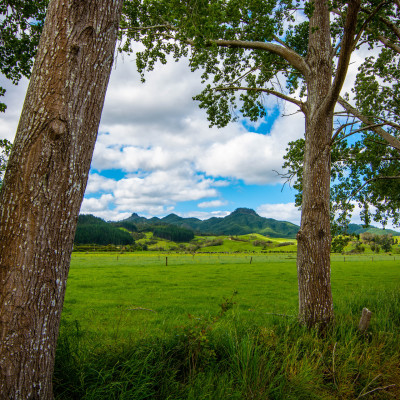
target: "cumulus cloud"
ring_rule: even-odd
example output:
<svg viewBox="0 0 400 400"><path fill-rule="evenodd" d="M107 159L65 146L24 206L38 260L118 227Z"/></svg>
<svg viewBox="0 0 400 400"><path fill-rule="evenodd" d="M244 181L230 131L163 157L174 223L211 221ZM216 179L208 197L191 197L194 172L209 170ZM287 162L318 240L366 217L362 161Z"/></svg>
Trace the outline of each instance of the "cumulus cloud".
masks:
<svg viewBox="0 0 400 400"><path fill-rule="evenodd" d="M101 210L100 206L101 202L108 200L107 206L112 210L114 214L110 214L110 220L116 212L120 213L133 212L142 212L148 215L163 215L172 211L177 203L187 201L195 201L203 198L214 197L218 197L218 192L213 186L213 180L194 173L190 170L183 168L166 171L157 170L143 175L137 174L128 175L124 178L119 180L104 177L98 174L90 174L86 194L105 193L99 198L93 198L85 199L84 205L82 209L86 212L91 211L96 212Z"/></svg>
<svg viewBox="0 0 400 400"><path fill-rule="evenodd" d="M211 201L203 202L198 204L198 207L201 208L213 208L222 206L227 204L227 201L217 200L213 200Z"/></svg>
<svg viewBox="0 0 400 400"><path fill-rule="evenodd" d="M156 66L155 70L147 75L146 83L142 84L132 57L118 58L116 67L112 73L107 93L92 164L93 171L88 182L85 201L81 210L112 219L127 212L142 212L148 215L161 215L174 209L180 201L200 201L199 208L216 207L226 204L226 199L221 198L219 188L229 185L231 181L241 180L245 184L274 184L279 179L273 170L280 170L287 142L302 136L305 123L299 114L277 120L266 135L247 131L242 124L232 124L222 129L210 128L204 111L191 98L202 90L200 72L191 73L186 60ZM6 101L9 107L0 125L0 136L12 138L15 132L27 84L26 80L17 88L10 88L9 97ZM117 169L125 174L125 178L119 180L103 177L104 171ZM276 98L268 98L265 104L272 110L277 106ZM249 124L255 129L259 123ZM287 113L294 111L288 106Z"/></svg>
<svg viewBox="0 0 400 400"><path fill-rule="evenodd" d="M105 194L98 198L85 198L83 202L81 207L81 211L84 213L95 213L103 210L109 207L110 203L112 203L114 199L114 197L110 194Z"/></svg>
<svg viewBox="0 0 400 400"><path fill-rule="evenodd" d="M148 74L146 83L142 84L131 57L125 57L124 63L118 62L116 69L112 73L101 123L99 138L96 147L93 163L95 169L120 168L126 171L164 169L175 168L177 164L187 163L211 176L230 177L252 183L274 183L277 175L270 171L281 167L284 151L289 140L294 140L304 133L304 121L298 115L286 118L275 127L268 136L247 132L241 124L234 124L222 129L210 128L205 114L191 98L202 90L200 72L191 73L186 60L156 66L156 70ZM272 109L277 107L276 99L268 99L266 105Z"/></svg>
<svg viewBox="0 0 400 400"><path fill-rule="evenodd" d="M176 213L180 216L186 218L197 218L201 220L204 220L216 217L217 218L221 218L225 217L231 213L230 211L213 211L209 212L195 211L189 211L191 212L181 213Z"/></svg>
<svg viewBox="0 0 400 400"><path fill-rule="evenodd" d="M278 220L291 222L297 225L300 225L301 214L297 207L296 207L294 201L289 203L268 204L264 204L257 208L257 213L261 216L268 218L272 218Z"/></svg>

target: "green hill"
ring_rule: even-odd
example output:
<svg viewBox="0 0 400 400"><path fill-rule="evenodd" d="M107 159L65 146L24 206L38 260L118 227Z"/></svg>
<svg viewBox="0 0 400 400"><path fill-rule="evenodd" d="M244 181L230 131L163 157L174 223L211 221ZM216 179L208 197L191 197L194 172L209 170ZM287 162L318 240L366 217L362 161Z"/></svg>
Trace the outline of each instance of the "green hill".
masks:
<svg viewBox="0 0 400 400"><path fill-rule="evenodd" d="M148 219L139 216L135 213L125 220L121 221L129 221L135 223L138 227L151 224L155 225L160 224L168 224L175 225L182 228L190 229L197 233L203 234L226 235L243 235L253 233L258 233L267 236L278 238L295 238L299 228L298 226L289 222L278 221L274 219L261 217L254 210L246 208L239 208L227 216L222 218L214 217L203 221L196 218L182 218L175 214L170 214L163 218L155 218Z"/></svg>

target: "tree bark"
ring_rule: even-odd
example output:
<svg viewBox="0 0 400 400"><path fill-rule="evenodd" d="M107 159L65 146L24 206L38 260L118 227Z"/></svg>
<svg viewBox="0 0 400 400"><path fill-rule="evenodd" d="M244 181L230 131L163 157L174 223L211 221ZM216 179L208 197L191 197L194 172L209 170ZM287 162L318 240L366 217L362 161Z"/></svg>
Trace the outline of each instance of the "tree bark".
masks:
<svg viewBox="0 0 400 400"><path fill-rule="evenodd" d="M330 30L328 2L321 0L316 0L314 4L314 11L310 21L310 29L308 53L306 60L310 68L310 76L307 80L308 96L304 110L306 121L303 185L302 212L300 229L297 236L298 244L297 266L298 272L299 300L299 318L302 323L310 327L323 327L329 324L333 319L333 304L330 279L330 248L331 244L330 223L330 170L331 164L330 155L333 124L333 106L325 106L327 97L330 91L332 78Z"/></svg>
<svg viewBox="0 0 400 400"><path fill-rule="evenodd" d="M314 7L309 26L309 41L306 61L309 67L310 73L306 78L308 94L307 101L303 108L306 121L302 208L301 226L297 236L298 242L297 263L299 291L299 320L307 326L324 329L334 320L330 275L330 252L331 244L330 221L330 182L332 133L333 129L333 112L346 76L352 50L354 45L357 17L360 7L360 0L349 0L338 62L332 84L332 64L333 50L331 42L329 13L329 2L325 0L317 0L313 2Z"/></svg>
<svg viewBox="0 0 400 400"><path fill-rule="evenodd" d="M112 65L122 4L122 0L105 0L97 1L81 0L67 1L55 0L50 2L40 43L0 198L0 399L52 399L52 376L57 338L77 218L85 189L106 90Z"/></svg>

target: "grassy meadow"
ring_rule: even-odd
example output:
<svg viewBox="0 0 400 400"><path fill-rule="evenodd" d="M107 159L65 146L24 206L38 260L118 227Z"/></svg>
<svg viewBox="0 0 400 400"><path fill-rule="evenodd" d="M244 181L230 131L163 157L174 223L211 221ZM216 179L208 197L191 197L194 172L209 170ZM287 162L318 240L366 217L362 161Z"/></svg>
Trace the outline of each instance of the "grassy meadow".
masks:
<svg viewBox="0 0 400 400"><path fill-rule="evenodd" d="M317 399L400 398L400 255L332 255L332 284L337 324L323 337L316 332L299 327L295 317L297 310L297 285L295 253L200 253L190 254L145 252L141 253L73 253L57 353L54 383L56 398L63 399ZM374 312L368 334L357 333L358 322L363 306Z"/></svg>

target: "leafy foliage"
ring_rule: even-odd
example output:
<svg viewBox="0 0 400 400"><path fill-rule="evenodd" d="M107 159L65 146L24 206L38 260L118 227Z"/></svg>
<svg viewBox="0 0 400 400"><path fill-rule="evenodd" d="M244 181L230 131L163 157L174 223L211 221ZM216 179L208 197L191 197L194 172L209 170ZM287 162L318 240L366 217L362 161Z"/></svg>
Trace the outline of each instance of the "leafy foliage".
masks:
<svg viewBox="0 0 400 400"><path fill-rule="evenodd" d="M288 42L301 54L305 53L306 40L300 38L307 29L307 23L295 24L294 11L299 5L299 1L255 0L241 0L196 1L190 0L185 2L164 0L159 1L143 0L134 0L125 2L124 17L121 27L127 39L121 50L132 53L131 41L141 42L146 48L137 54L137 66L143 80L145 71L153 71L156 61L166 63L168 54L177 59L188 56L192 71L201 69L203 83L207 83L203 92L194 98L200 102L200 107L206 109L210 123L219 127L226 126L231 120L235 120L240 116L248 117L252 122L266 116L266 112L263 92L257 89L275 90L280 85L278 75L285 80L288 92L293 93L299 86L302 77L286 60L275 54L261 50L251 44L271 42L284 35L288 38ZM250 89L237 96L236 87L245 86ZM237 46L233 41L247 42L248 46Z"/></svg>
<svg viewBox="0 0 400 400"><path fill-rule="evenodd" d="M6 78L11 80L16 85L22 76L29 77L30 73L43 25L48 0L31 0L27 1L23 0L0 0L0 71ZM5 103L0 103L0 111L5 111L6 107ZM5 90L0 87L0 96L4 96Z"/></svg>
<svg viewBox="0 0 400 400"><path fill-rule="evenodd" d="M349 237L339 236L337 236L333 238L331 246L331 252L334 253L342 253L344 249L347 245L349 243L350 239Z"/></svg>
<svg viewBox="0 0 400 400"><path fill-rule="evenodd" d="M400 198L398 194L400 190L400 156L397 150L389 146L376 134L369 131L364 131L360 140L353 142L338 139L333 146L331 154L332 165L331 170L331 212L334 231L346 230L349 223L349 218L357 202L362 210L361 217L366 225L370 225L372 219L384 226L390 221L394 224L400 225ZM301 207L302 192L304 140L300 139L289 143L283 167L286 171L285 177L291 181L294 188L298 191L296 195L296 205Z"/></svg>

